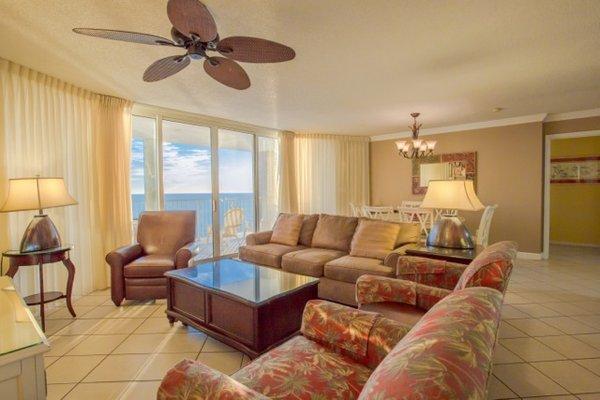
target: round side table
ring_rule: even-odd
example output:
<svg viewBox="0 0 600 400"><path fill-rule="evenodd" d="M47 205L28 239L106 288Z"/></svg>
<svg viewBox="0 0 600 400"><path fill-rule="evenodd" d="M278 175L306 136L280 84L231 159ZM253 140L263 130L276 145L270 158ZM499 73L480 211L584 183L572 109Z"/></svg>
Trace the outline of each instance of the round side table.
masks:
<svg viewBox="0 0 600 400"><path fill-rule="evenodd" d="M29 252L23 253L17 250L10 250L2 253L2 260L6 257L9 261L9 268L6 274L12 278L18 272L19 267L37 265L39 269L40 292L23 298L27 305L40 305L40 311L42 330L45 331L45 313L44 304L65 298L67 307L72 316L76 317L71 301L72 289L75 273L75 267L70 258L69 253L73 246L68 245L62 247L33 252ZM66 288L66 293L55 291L44 292L43 264L62 262L68 271L68 276Z"/></svg>

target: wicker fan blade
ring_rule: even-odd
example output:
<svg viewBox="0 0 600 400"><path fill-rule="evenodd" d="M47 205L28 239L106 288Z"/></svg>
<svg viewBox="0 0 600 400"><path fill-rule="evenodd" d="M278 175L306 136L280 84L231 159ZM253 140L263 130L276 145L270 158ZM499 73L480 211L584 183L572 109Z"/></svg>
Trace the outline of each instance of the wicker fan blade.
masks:
<svg viewBox="0 0 600 400"><path fill-rule="evenodd" d="M166 45L177 46L174 42L168 39L158 36L147 34L127 31L111 30L87 28L75 28L72 30L76 33L89 36L114 40L153 45Z"/></svg>
<svg viewBox="0 0 600 400"><path fill-rule="evenodd" d="M295 58L295 51L291 48L282 44L267 40L253 37L234 36L226 38L220 41L217 46L217 50L223 55L231 59L243 62L260 63L271 63L288 61Z"/></svg>
<svg viewBox="0 0 600 400"><path fill-rule="evenodd" d="M167 6L167 11L169 19L174 27L183 34L190 37L194 34L199 37L202 42L209 42L213 40L217 37L217 30L215 22L210 12L204 4L197 0L169 0Z"/></svg>
<svg viewBox="0 0 600 400"><path fill-rule="evenodd" d="M208 75L224 85L240 90L247 89L250 85L250 80L247 74L239 64L232 60L221 57L210 57L205 60L204 64L204 68Z"/></svg>
<svg viewBox="0 0 600 400"><path fill-rule="evenodd" d="M144 73L143 80L147 82L155 82L166 78L182 70L190 64L190 58L185 55L183 56L173 56L160 59L149 66Z"/></svg>

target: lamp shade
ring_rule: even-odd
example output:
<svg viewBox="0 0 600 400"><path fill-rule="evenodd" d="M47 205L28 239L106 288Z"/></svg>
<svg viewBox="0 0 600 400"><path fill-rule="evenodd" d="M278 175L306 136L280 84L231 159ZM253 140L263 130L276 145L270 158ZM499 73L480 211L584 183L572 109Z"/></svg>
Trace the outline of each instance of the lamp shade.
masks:
<svg viewBox="0 0 600 400"><path fill-rule="evenodd" d="M485 207L476 196L472 180L430 180L426 194L421 206L423 208L475 211L481 210Z"/></svg>
<svg viewBox="0 0 600 400"><path fill-rule="evenodd" d="M48 178L35 177L31 178L27 178L9 179L8 195L6 200L0 210L0 212L22 211L29 210L40 210L49 208L77 204L77 201L69 194L62 178Z"/></svg>

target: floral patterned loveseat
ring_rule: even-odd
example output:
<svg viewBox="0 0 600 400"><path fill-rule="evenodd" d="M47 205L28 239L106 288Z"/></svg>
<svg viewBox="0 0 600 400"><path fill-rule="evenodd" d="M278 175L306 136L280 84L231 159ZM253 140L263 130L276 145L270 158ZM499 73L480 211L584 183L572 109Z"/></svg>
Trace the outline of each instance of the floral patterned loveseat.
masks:
<svg viewBox="0 0 600 400"><path fill-rule="evenodd" d="M157 395L158 400L176 400L291 399L321 400L332 399L485 399L502 304L502 294L493 288L473 287L451 293L430 309L412 329L372 312L368 312L321 300L310 301L305 308L300 335L263 355L230 377L193 360L183 360L170 370L163 379Z"/></svg>

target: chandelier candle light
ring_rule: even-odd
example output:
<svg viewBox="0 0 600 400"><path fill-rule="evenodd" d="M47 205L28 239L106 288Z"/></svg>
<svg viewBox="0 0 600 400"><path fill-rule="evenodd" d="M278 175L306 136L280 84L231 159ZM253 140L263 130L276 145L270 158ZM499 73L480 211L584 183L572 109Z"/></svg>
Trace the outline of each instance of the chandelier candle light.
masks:
<svg viewBox="0 0 600 400"><path fill-rule="evenodd" d="M418 138L419 132L422 125L417 123L417 117L419 117L420 113L416 112L410 114L413 119L413 125L408 127L412 130L412 140L410 141L400 140L395 142L399 154L408 159L425 157L432 154L436 145L437 141L427 141Z"/></svg>

